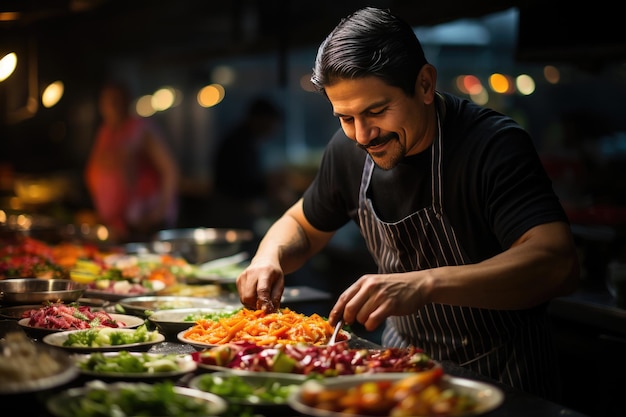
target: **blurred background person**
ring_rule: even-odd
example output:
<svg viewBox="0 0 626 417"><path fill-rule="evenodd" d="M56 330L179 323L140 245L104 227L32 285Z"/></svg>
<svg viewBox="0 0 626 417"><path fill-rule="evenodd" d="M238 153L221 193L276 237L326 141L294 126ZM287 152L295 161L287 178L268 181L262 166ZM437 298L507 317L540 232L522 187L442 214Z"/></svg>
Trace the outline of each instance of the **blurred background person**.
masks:
<svg viewBox="0 0 626 417"><path fill-rule="evenodd" d="M270 100L263 97L258 97L250 102L242 119L233 129L228 132L218 145L213 163L214 169L214 188L216 195L217 212L212 224L224 227L233 227L250 229L254 228L255 220L267 214L273 188L273 184L263 165L261 146L267 141L280 129L283 119L282 111Z"/></svg>
<svg viewBox="0 0 626 417"><path fill-rule="evenodd" d="M156 231L174 226L177 220L179 167L170 150L157 129L149 120L133 115L130 108L131 96L128 86L120 81L110 81L101 88L98 103L98 108L102 119L86 166L85 175L86 185L100 221L109 228L110 239L118 242L145 241L150 239Z"/></svg>

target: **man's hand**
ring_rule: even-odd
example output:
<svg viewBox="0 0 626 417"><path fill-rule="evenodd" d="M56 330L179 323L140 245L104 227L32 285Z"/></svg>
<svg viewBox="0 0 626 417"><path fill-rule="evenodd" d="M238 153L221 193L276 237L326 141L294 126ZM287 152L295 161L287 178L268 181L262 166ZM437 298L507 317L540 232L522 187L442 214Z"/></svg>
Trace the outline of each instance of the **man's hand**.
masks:
<svg viewBox="0 0 626 417"><path fill-rule="evenodd" d="M260 309L269 312L276 312L280 307L280 303L284 287L284 274L280 268L269 262L253 259L250 265L241 273L237 279L237 287L241 302L247 309Z"/></svg>
<svg viewBox="0 0 626 417"><path fill-rule="evenodd" d="M343 292L339 297L329 316L329 322L334 326L342 317L347 324L357 321L363 324L367 330L371 331L378 327L388 316L398 316L412 314L424 305L425 301L420 293L420 280L415 278L417 271L409 273L383 274L369 274L363 276Z"/></svg>

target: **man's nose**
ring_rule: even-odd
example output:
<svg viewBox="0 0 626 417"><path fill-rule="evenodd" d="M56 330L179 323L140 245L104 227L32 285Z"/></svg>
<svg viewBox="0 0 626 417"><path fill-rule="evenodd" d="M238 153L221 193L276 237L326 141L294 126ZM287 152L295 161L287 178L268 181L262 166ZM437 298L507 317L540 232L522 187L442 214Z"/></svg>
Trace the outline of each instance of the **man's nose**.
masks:
<svg viewBox="0 0 626 417"><path fill-rule="evenodd" d="M366 121L362 120L357 120L355 123L355 138L357 142L361 145L367 145L372 140L379 136L379 130L377 127L373 126Z"/></svg>

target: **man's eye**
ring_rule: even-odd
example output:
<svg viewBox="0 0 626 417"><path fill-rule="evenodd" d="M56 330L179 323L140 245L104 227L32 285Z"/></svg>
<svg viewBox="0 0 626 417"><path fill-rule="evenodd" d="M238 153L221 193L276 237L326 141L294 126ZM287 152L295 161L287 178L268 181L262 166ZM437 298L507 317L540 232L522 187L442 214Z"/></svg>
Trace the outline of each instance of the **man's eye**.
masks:
<svg viewBox="0 0 626 417"><path fill-rule="evenodd" d="M385 111L385 109L383 109L376 111L371 110L370 109L369 114L374 116L383 114Z"/></svg>
<svg viewBox="0 0 626 417"><path fill-rule="evenodd" d="M351 117L340 117L340 121L343 123L352 123L354 119Z"/></svg>

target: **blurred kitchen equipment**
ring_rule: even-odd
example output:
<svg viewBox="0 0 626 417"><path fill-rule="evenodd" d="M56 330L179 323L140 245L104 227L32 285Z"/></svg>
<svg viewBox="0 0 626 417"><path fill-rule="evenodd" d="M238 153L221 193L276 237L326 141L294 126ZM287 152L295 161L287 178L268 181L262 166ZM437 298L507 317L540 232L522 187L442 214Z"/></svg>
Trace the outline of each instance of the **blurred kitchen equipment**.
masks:
<svg viewBox="0 0 626 417"><path fill-rule="evenodd" d="M85 286L70 280L58 279L23 278L10 279L0 280L0 305L8 305L37 304L46 301L57 302L55 301L72 302L78 300L82 295L85 290Z"/></svg>
<svg viewBox="0 0 626 417"><path fill-rule="evenodd" d="M188 262L192 264L202 264L212 260L233 255L241 251L245 244L252 242L254 235L252 231L241 229L213 228L184 228L182 229L168 229L158 232L155 241L151 243L151 249L156 253L168 253L181 256Z"/></svg>

